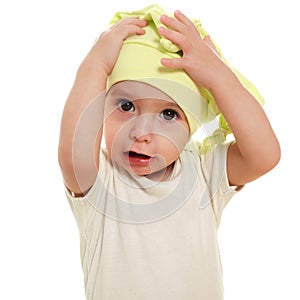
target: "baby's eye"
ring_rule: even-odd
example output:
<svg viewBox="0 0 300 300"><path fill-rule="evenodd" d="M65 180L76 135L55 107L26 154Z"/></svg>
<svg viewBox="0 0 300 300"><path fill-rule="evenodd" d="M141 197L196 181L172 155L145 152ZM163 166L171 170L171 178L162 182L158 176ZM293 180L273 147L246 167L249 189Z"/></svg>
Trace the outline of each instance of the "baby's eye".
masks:
<svg viewBox="0 0 300 300"><path fill-rule="evenodd" d="M118 102L118 106L121 111L126 112L131 112L135 110L135 108L132 102L126 99L120 99Z"/></svg>
<svg viewBox="0 0 300 300"><path fill-rule="evenodd" d="M175 110L169 109L164 109L166 110L162 111L160 115L161 117L162 118L168 121L175 120L178 116L177 112Z"/></svg>

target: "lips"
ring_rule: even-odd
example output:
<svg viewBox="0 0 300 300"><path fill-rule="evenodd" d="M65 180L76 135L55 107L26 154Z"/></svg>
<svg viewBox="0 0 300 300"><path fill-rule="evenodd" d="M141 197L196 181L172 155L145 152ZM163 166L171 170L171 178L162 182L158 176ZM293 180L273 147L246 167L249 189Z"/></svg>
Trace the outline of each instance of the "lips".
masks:
<svg viewBox="0 0 300 300"><path fill-rule="evenodd" d="M132 164L139 164L144 165L149 164L150 160L151 160L151 156L145 155L147 154L140 153L133 151L129 151L124 153L127 160Z"/></svg>

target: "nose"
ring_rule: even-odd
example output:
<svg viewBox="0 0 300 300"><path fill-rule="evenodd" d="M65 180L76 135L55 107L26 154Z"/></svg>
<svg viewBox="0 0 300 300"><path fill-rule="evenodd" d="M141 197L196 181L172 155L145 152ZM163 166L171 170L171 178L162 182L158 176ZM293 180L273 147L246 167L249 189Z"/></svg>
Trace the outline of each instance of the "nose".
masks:
<svg viewBox="0 0 300 300"><path fill-rule="evenodd" d="M153 124L154 120L153 119L153 115L141 115L143 116L139 116L132 121L132 126L130 130L130 138L135 141L142 142L150 143L152 139L153 131Z"/></svg>

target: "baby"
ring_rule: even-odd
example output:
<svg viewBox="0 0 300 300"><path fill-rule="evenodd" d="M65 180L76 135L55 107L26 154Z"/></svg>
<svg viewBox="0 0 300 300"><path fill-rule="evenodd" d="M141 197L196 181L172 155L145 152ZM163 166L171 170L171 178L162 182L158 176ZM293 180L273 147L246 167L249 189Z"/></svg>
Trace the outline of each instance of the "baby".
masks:
<svg viewBox="0 0 300 300"><path fill-rule="evenodd" d="M68 198L79 227L81 242L81 255L87 299L150 300L157 299L172 300L192 299L223 300L222 270L218 252L217 231L223 209L234 194L245 184L258 178L272 169L280 160L280 147L266 115L261 106L263 100L256 88L242 75L227 64L220 51L203 29L199 21L191 20L178 10L173 16L165 14L160 7L154 5L131 13L121 12L116 14L109 29L102 33L78 69L77 76L63 111L59 149L59 159ZM215 119L218 116L220 126L213 135L200 144L193 141L192 137L201 124ZM234 133L235 142L226 142L226 133ZM105 146L101 148L103 136Z"/></svg>

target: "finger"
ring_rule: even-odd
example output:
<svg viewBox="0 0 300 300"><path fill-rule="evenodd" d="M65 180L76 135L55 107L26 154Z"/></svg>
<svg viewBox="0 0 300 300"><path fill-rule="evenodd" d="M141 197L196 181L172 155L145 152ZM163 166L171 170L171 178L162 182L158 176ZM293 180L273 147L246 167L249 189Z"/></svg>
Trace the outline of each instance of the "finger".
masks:
<svg viewBox="0 0 300 300"><path fill-rule="evenodd" d="M128 19L127 22L128 20L129 24L138 25L136 26L144 27L148 25L146 24L148 24L146 20L140 19Z"/></svg>
<svg viewBox="0 0 300 300"><path fill-rule="evenodd" d="M133 28L133 34L135 34L140 35L145 34L146 30L145 32L145 29L137 26L137 28L136 26L134 30Z"/></svg>
<svg viewBox="0 0 300 300"><path fill-rule="evenodd" d="M124 39L130 36L135 35L141 35L146 33L145 29L140 27L136 25L127 25L119 28L119 32L122 34Z"/></svg>
<svg viewBox="0 0 300 300"><path fill-rule="evenodd" d="M128 35L135 35L133 34L141 35L145 33L145 31L144 27L148 26L147 25L147 21L145 20L129 18L128 19L124 19L124 23L126 24L121 24L120 30L125 31L124 29L126 28Z"/></svg>
<svg viewBox="0 0 300 300"><path fill-rule="evenodd" d="M123 40L127 38L128 36L145 34L145 29L144 29L146 21L142 20L124 19L113 25L108 31L113 32L114 32L114 35L120 36ZM144 21L142 22L137 22L139 21Z"/></svg>
<svg viewBox="0 0 300 300"><path fill-rule="evenodd" d="M178 69L182 69L183 68L182 63L182 58L162 58L161 60L161 64L165 66L166 67L176 69L174 68Z"/></svg>
<svg viewBox="0 0 300 300"><path fill-rule="evenodd" d="M174 13L175 18L180 22L186 26L191 29L192 28L198 32L198 31L193 22L186 16L180 11L178 10L177 9Z"/></svg>
<svg viewBox="0 0 300 300"><path fill-rule="evenodd" d="M159 34L169 40L176 44L181 49L184 51L189 47L190 43L190 42L186 36L185 35L173 30L168 29L164 27L160 27L158 30Z"/></svg>
<svg viewBox="0 0 300 300"><path fill-rule="evenodd" d="M184 26L177 20L164 14L163 14L160 19L163 24L170 28L179 32L182 32L184 30Z"/></svg>
<svg viewBox="0 0 300 300"><path fill-rule="evenodd" d="M121 20L114 24L113 26L118 26L131 25L135 25L140 27L144 27L147 26L147 21L142 19L136 18L125 18Z"/></svg>

